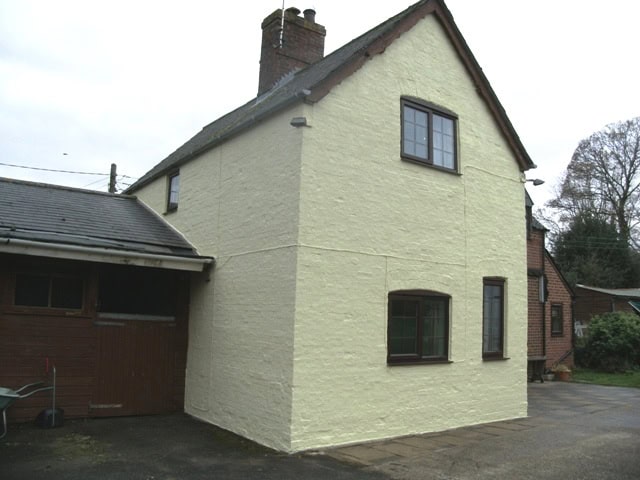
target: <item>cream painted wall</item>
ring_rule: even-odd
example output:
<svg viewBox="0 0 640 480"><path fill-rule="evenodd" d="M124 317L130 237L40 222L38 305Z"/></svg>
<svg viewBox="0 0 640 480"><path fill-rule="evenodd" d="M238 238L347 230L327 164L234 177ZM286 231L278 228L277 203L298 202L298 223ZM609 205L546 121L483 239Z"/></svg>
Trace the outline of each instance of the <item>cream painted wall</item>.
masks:
<svg viewBox="0 0 640 480"><path fill-rule="evenodd" d="M289 125L290 119L301 114L300 107L294 107L257 126L250 132L234 138L181 167L179 209L164 217L195 245L200 254L214 256L217 262L208 282L203 275L194 276L192 282L185 408L188 413L269 446L282 450L290 450L291 387L293 371L293 331L295 304L299 182L299 166L302 132ZM168 180L164 177L136 192L137 196L158 212L165 212Z"/></svg>
<svg viewBox="0 0 640 480"><path fill-rule="evenodd" d="M292 451L444 429L526 415L526 256L524 190L518 166L496 125L436 19L428 16L342 83L320 102L304 110L312 128L304 130L303 146L295 329ZM399 289L429 289L451 294L450 365L386 366L387 292ZM411 95L443 106L458 113L460 176L400 160L400 96ZM506 352L510 360L482 362L482 279L486 276L506 277Z"/></svg>
<svg viewBox="0 0 640 480"><path fill-rule="evenodd" d="M429 16L340 84L318 104L295 106L181 167L180 207L165 217L204 254L217 257L210 283L202 277L193 278L187 382L186 409L189 413L277 449L291 451L438 430L526 415L526 250L524 216L524 190L517 164L489 113L436 20ZM450 365L386 366L387 292L415 288L437 290L451 295ZM460 174L450 174L400 160L400 95L412 95L441 105L458 113ZM482 276L499 276L507 278L507 361L482 362ZM160 179L136 193L154 209L165 211L167 179ZM288 123L293 116L306 116L311 128L292 128Z"/></svg>

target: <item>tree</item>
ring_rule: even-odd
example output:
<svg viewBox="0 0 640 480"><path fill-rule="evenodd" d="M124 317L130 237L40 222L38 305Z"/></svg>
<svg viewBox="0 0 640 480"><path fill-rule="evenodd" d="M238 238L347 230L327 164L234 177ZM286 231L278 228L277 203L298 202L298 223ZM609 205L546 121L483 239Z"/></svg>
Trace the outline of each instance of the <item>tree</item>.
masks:
<svg viewBox="0 0 640 480"><path fill-rule="evenodd" d="M622 239L637 250L640 250L640 116L630 120L611 124L580 142L573 155L556 198L552 199L547 205L557 212L560 223L569 224L579 216L591 218L613 223Z"/></svg>
<svg viewBox="0 0 640 480"><path fill-rule="evenodd" d="M575 216L567 228L556 235L554 241L554 248L555 260L569 283L573 285L577 283L604 288L622 288L636 285L640 278L640 271L637 253L632 250L624 239L618 233L615 226L610 221L582 211Z"/></svg>

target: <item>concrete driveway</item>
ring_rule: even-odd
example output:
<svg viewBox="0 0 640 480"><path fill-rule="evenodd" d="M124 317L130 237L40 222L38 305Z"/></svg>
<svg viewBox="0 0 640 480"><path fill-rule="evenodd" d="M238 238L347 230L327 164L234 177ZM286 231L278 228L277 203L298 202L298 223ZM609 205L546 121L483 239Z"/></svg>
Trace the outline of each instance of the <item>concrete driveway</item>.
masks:
<svg viewBox="0 0 640 480"><path fill-rule="evenodd" d="M640 478L640 390L553 382L529 384L529 418L465 428L434 434L421 435L297 455L279 454L181 414L167 416L122 418L66 422L62 429L42 430L30 425L10 425L7 437L0 441L0 476L3 480L22 479L271 479L511 479L598 479L635 480Z"/></svg>

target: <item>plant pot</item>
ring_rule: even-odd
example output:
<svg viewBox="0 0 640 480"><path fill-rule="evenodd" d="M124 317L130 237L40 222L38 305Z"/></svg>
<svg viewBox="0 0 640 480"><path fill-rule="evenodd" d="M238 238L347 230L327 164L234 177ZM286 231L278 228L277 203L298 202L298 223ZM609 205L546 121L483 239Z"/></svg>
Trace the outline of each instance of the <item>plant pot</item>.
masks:
<svg viewBox="0 0 640 480"><path fill-rule="evenodd" d="M546 381L553 381L555 377L556 376L552 373L548 373L550 374L543 374L542 376L545 382Z"/></svg>
<svg viewBox="0 0 640 480"><path fill-rule="evenodd" d="M557 380L566 382L570 381L571 377L571 372L569 371L558 371L554 373Z"/></svg>

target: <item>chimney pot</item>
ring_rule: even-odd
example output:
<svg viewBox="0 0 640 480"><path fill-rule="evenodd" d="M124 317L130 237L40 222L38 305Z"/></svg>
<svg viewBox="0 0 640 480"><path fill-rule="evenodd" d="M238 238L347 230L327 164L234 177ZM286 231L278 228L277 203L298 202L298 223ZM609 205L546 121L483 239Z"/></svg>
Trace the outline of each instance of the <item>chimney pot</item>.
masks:
<svg viewBox="0 0 640 480"><path fill-rule="evenodd" d="M313 9L305 9L303 13L304 15L305 20L309 21L310 22L315 23L315 21L316 11Z"/></svg>
<svg viewBox="0 0 640 480"><path fill-rule="evenodd" d="M300 14L300 10L298 8L294 7L290 7L286 9L287 14L288 13L291 13L292 15L297 16Z"/></svg>

